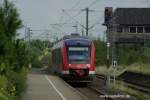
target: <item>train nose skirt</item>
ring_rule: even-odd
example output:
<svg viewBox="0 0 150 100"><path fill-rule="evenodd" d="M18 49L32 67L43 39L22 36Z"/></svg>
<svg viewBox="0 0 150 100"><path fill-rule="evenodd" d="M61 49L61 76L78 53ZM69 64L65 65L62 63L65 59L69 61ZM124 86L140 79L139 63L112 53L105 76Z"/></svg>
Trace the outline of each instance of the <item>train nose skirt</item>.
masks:
<svg viewBox="0 0 150 100"><path fill-rule="evenodd" d="M71 76L80 77L84 76L88 76L89 74L89 69L69 69L69 72Z"/></svg>

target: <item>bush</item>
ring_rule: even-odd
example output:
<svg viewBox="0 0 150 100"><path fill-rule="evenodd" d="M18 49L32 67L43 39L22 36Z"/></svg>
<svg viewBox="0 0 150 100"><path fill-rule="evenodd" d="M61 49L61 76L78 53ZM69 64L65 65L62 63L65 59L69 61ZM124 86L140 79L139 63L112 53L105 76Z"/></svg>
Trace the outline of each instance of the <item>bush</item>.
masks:
<svg viewBox="0 0 150 100"><path fill-rule="evenodd" d="M8 98L6 94L7 94L7 90L6 92L7 88L7 85L8 81L6 77L2 76L0 76L0 100L8 100Z"/></svg>
<svg viewBox="0 0 150 100"><path fill-rule="evenodd" d="M3 0L3 2L0 6L0 41L1 39L0 46L0 100L17 100L23 91L25 90L26 84L25 85L26 76L22 70L22 69L27 68L30 62L29 60L30 60L28 49L27 47L26 49L26 44L23 40L21 41L16 39L17 34L17 30L22 27L22 22L19 16L18 10L16 8L12 1L7 0Z"/></svg>
<svg viewBox="0 0 150 100"><path fill-rule="evenodd" d="M106 50L107 52L106 43L104 41L98 40L94 40L95 50L95 65L97 66L101 65L105 65L106 61L106 52L107 54Z"/></svg>
<svg viewBox="0 0 150 100"><path fill-rule="evenodd" d="M13 71L9 71L6 73L6 77L7 77L9 81L8 82L8 87L7 87L9 94L14 95L20 97L22 92L25 91L26 87L26 76L25 72L22 72L18 73Z"/></svg>
<svg viewBox="0 0 150 100"><path fill-rule="evenodd" d="M9 100L7 96L0 92L0 100Z"/></svg>
<svg viewBox="0 0 150 100"><path fill-rule="evenodd" d="M32 60L32 67L35 68L41 68L42 67L42 63L37 59L36 58L33 62Z"/></svg>
<svg viewBox="0 0 150 100"><path fill-rule="evenodd" d="M8 87L7 86L8 81L6 77L2 76L0 76L0 90L4 90Z"/></svg>
<svg viewBox="0 0 150 100"><path fill-rule="evenodd" d="M21 98L21 94L24 90L25 91L27 85L26 84L26 76L27 72L24 68L20 73L12 71L12 70L7 71L5 76L0 76L0 100L18 100Z"/></svg>

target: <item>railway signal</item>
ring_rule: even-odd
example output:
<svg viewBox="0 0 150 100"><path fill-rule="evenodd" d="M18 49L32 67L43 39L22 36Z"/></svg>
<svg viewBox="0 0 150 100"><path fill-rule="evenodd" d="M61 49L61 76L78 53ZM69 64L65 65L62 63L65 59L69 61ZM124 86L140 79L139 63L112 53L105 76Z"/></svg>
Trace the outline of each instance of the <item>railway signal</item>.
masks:
<svg viewBox="0 0 150 100"><path fill-rule="evenodd" d="M109 54L110 50L110 44L111 43L107 42L107 68L111 67L110 66L110 52Z"/></svg>
<svg viewBox="0 0 150 100"><path fill-rule="evenodd" d="M114 71L113 74L113 83L115 86L116 77L115 76L117 64L117 61L115 59L112 64L113 70Z"/></svg>
<svg viewBox="0 0 150 100"><path fill-rule="evenodd" d="M112 19L113 12L113 8L111 7L105 7L104 17L105 17L104 23L107 24L109 24L111 19Z"/></svg>
<svg viewBox="0 0 150 100"><path fill-rule="evenodd" d="M115 68L117 67L117 61L115 59L112 64L112 67Z"/></svg>
<svg viewBox="0 0 150 100"><path fill-rule="evenodd" d="M107 77L106 84L108 88L110 84L110 75L109 71L110 65L110 44L111 43L107 42Z"/></svg>

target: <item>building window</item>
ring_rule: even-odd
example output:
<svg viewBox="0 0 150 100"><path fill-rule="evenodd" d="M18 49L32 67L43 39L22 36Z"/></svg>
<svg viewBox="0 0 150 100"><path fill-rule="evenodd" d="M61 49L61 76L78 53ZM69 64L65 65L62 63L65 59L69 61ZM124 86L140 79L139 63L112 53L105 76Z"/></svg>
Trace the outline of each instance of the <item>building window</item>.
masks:
<svg viewBox="0 0 150 100"><path fill-rule="evenodd" d="M136 27L129 27L129 32L132 33L136 33Z"/></svg>
<svg viewBox="0 0 150 100"><path fill-rule="evenodd" d="M129 30L129 27L127 26L125 27L123 27L123 32L127 32L128 34Z"/></svg>
<svg viewBox="0 0 150 100"><path fill-rule="evenodd" d="M137 27L137 33L143 33L143 27Z"/></svg>
<svg viewBox="0 0 150 100"><path fill-rule="evenodd" d="M123 27L119 26L117 28L117 32L123 32Z"/></svg>
<svg viewBox="0 0 150 100"><path fill-rule="evenodd" d="M150 27L145 27L145 33L150 33Z"/></svg>

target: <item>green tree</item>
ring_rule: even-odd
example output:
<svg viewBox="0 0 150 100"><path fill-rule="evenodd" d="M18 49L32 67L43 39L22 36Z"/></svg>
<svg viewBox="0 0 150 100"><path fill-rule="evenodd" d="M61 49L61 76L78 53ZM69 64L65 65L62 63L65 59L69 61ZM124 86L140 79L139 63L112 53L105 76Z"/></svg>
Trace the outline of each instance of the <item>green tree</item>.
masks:
<svg viewBox="0 0 150 100"><path fill-rule="evenodd" d="M14 64L14 59L15 51L14 47L15 49L15 42L16 38L15 38L17 34L17 29L21 28L22 24L20 17L19 19L19 14L13 3L8 1L9 0L4 0L2 5L0 5L0 63L1 61L0 65L1 67L1 64L5 65L5 67L10 66Z"/></svg>
<svg viewBox="0 0 150 100"><path fill-rule="evenodd" d="M101 65L105 65L106 63L106 52L107 54L106 50L107 52L106 43L104 41L98 40L94 40L95 50L95 65L97 66Z"/></svg>

